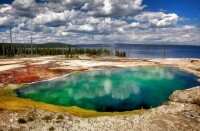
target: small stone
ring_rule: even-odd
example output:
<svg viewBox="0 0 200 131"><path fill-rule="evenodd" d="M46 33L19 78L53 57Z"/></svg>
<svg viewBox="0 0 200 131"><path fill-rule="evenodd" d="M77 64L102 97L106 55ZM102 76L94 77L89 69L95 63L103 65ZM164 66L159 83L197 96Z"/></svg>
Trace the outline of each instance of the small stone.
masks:
<svg viewBox="0 0 200 131"><path fill-rule="evenodd" d="M190 111L182 113L187 117L196 118L200 118L200 117L199 113L198 113L194 111Z"/></svg>

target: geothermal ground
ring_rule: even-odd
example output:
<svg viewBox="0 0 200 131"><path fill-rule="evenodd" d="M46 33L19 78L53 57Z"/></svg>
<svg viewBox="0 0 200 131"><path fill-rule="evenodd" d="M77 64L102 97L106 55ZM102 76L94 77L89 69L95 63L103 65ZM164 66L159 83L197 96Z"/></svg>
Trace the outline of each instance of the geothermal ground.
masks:
<svg viewBox="0 0 200 131"><path fill-rule="evenodd" d="M182 70L192 73L200 77L200 59L130 59L98 57L97 58L81 57L78 59L66 59L61 56L50 57L44 57L9 59L1 59L0 64L0 130L17 130L22 131L33 130L37 131L50 130L62 131L63 130L116 130L135 130L143 130L147 131L158 130L173 130L198 131L200 128L200 87L196 87L188 90L174 92L170 97L170 101L156 108L145 111L138 111L138 113L119 114L112 116L109 114L104 114L104 116L94 117L89 117L86 115L77 115L73 112L62 110L57 110L58 107L51 106L35 102L31 102L27 100L18 99L10 90L14 87L22 84L40 81L50 79L79 71L100 69L121 68L126 67L143 66L154 65L165 66L165 65L178 67ZM41 106L45 106L45 108L40 108Z"/></svg>

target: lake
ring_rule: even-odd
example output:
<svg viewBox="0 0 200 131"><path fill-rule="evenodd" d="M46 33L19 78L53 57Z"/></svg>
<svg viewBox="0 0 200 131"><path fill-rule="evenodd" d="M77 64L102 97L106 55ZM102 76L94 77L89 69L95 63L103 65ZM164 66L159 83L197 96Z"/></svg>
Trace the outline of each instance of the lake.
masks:
<svg viewBox="0 0 200 131"><path fill-rule="evenodd" d="M79 45L74 45L73 47L77 48L81 48L100 49L109 49L113 51L117 50L121 51L125 51L127 55L127 57L132 58L200 58L200 46L184 45L163 45L137 44L81 44Z"/></svg>
<svg viewBox="0 0 200 131"><path fill-rule="evenodd" d="M73 106L77 106L85 109L94 110L101 112L128 111L142 108L147 109L158 106L169 100L169 96L176 90L181 90L193 87L199 85L200 83L197 81L198 77L186 72L180 71L178 68L172 67L148 66L146 67L122 68L118 69L104 70L99 70L87 71L75 73L58 78L52 80L39 82L27 85L22 88L15 90L15 92L19 97L31 99L37 101L58 105L70 107Z"/></svg>

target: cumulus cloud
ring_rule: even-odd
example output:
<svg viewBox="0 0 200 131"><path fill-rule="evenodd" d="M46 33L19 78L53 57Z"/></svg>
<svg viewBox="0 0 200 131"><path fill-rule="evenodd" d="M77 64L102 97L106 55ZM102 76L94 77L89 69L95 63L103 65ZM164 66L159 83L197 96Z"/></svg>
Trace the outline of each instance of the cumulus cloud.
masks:
<svg viewBox="0 0 200 131"><path fill-rule="evenodd" d="M12 4L13 7L18 9L21 10L26 10L34 6L35 4L35 0L14 0L14 2Z"/></svg>
<svg viewBox="0 0 200 131"><path fill-rule="evenodd" d="M10 15L9 12L12 8L12 6L5 4L1 5L0 6L0 27L11 27L9 26L15 22L14 16Z"/></svg>
<svg viewBox="0 0 200 131"><path fill-rule="evenodd" d="M85 19L85 22L92 24L96 24L101 23L101 19L92 17L89 17Z"/></svg>
<svg viewBox="0 0 200 131"><path fill-rule="evenodd" d="M68 31L79 32L90 32L94 31L94 27L93 26L89 24L81 25L74 25L70 23L68 29Z"/></svg>
<svg viewBox="0 0 200 131"><path fill-rule="evenodd" d="M153 19L149 21L151 25L158 27L164 27L169 26L176 25L176 24L178 21L178 16L175 14L167 14L163 15L160 19Z"/></svg>
<svg viewBox="0 0 200 131"><path fill-rule="evenodd" d="M142 0L109 0L96 0L84 4L84 6L82 8L83 10L88 11L90 12L88 13L97 17L115 16L119 16L128 15L136 13L144 8L145 6L142 5Z"/></svg>
<svg viewBox="0 0 200 131"><path fill-rule="evenodd" d="M179 16L177 14L173 13L166 14L163 12L144 12L140 14L135 16L134 18L135 20L143 22L148 21L150 25L151 24L152 26L159 27L164 27L169 26L176 25L179 19Z"/></svg>
<svg viewBox="0 0 200 131"><path fill-rule="evenodd" d="M70 9L73 8L79 7L83 5L87 2L91 0L52 0L53 2L61 4L61 5L66 7Z"/></svg>
<svg viewBox="0 0 200 131"><path fill-rule="evenodd" d="M130 28L134 28L139 27L142 25L138 22L132 22L129 26Z"/></svg>
<svg viewBox="0 0 200 131"><path fill-rule="evenodd" d="M0 37L6 37L2 39L9 41L9 27L12 26L14 34L19 35L18 41L13 38L13 41L21 42L25 37L29 42L30 33L32 33L34 38L34 43L39 43L56 41L68 43L74 43L78 42L83 43L104 43L108 42L113 43L113 42L130 43L178 43L176 42L199 44L200 42L200 27L193 25L180 25L179 22L184 20L176 13L164 11L152 12L143 10L146 6L142 4L142 0L53 0L49 2L38 3L34 0L14 0L11 5L5 4L0 5L0 28L4 28L4 31L0 30Z"/></svg>
<svg viewBox="0 0 200 131"><path fill-rule="evenodd" d="M13 24L15 20L14 17L10 16L3 16L5 17L1 17L0 20L0 27L11 27L9 26Z"/></svg>
<svg viewBox="0 0 200 131"><path fill-rule="evenodd" d="M14 0L12 4L12 14L16 16L28 17L32 18L35 17L35 16L38 11L35 0Z"/></svg>
<svg viewBox="0 0 200 131"><path fill-rule="evenodd" d="M80 17L82 13L78 11L73 10L69 11L70 10L66 10L63 12L59 13L51 11L48 11L44 13L38 14L33 20L34 24L41 25L46 25L50 27L57 27L61 26L66 25L67 22L72 21L72 20L78 18L76 17Z"/></svg>
<svg viewBox="0 0 200 131"><path fill-rule="evenodd" d="M2 4L4 5L0 5L0 14L5 13L10 10L11 10L12 6L7 4Z"/></svg>

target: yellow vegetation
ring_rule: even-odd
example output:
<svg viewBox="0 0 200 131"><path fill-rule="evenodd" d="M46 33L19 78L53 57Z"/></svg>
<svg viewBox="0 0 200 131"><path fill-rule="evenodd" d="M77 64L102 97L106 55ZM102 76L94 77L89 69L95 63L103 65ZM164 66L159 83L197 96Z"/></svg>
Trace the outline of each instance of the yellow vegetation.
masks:
<svg viewBox="0 0 200 131"><path fill-rule="evenodd" d="M17 95L13 93L13 89L19 88L23 85L13 86L9 86L2 88L0 88L0 108L6 110L23 110L29 108L38 108L49 111L58 112L67 112L73 115L83 117L88 117L107 116L119 115L132 114L139 114L144 112L146 110L138 110L122 112L98 112L96 111L83 109L75 106L71 107L55 106L57 105L48 104L41 102L37 102L32 100L20 98L16 96Z"/></svg>

